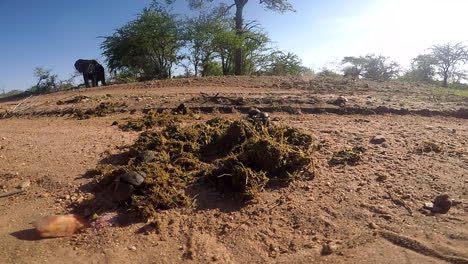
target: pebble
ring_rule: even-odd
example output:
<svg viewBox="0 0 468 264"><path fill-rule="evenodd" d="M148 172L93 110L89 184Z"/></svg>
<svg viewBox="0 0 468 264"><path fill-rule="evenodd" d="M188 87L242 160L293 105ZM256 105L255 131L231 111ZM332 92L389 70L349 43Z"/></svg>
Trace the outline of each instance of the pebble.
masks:
<svg viewBox="0 0 468 264"><path fill-rule="evenodd" d="M434 199L432 211L435 213L439 213L443 214L447 213L450 209L452 205L452 201L449 196L448 194L443 194L438 196Z"/></svg>
<svg viewBox="0 0 468 264"><path fill-rule="evenodd" d="M370 224L369 222L369 227L372 229L378 229L378 225L374 224L376 223L371 222Z"/></svg>
<svg viewBox="0 0 468 264"><path fill-rule="evenodd" d="M129 245L128 250L132 251L136 251L137 247L136 249L136 246L130 246Z"/></svg>
<svg viewBox="0 0 468 264"><path fill-rule="evenodd" d="M136 186L137 186L141 185L144 182L146 175L144 172L140 172L130 171L120 175L120 179L122 183L123 182Z"/></svg>
<svg viewBox="0 0 468 264"><path fill-rule="evenodd" d="M17 187L21 189L24 189L30 186L31 184L30 180L26 180L26 181L21 182Z"/></svg>
<svg viewBox="0 0 468 264"><path fill-rule="evenodd" d="M386 140L386 138L381 135L377 135L373 137L370 141L370 143L375 144L381 144L385 142Z"/></svg>
<svg viewBox="0 0 468 264"><path fill-rule="evenodd" d="M44 198L46 198L50 196L50 194L48 193L43 193L39 195L39 197Z"/></svg>
<svg viewBox="0 0 468 264"><path fill-rule="evenodd" d="M324 255L329 255L336 251L338 249L338 245L337 244L333 242L330 242L323 245L322 248L321 254Z"/></svg>
<svg viewBox="0 0 468 264"><path fill-rule="evenodd" d="M138 155L137 158L139 160L142 162L148 163L154 161L156 158L156 156L154 151L144 151L144 152Z"/></svg>

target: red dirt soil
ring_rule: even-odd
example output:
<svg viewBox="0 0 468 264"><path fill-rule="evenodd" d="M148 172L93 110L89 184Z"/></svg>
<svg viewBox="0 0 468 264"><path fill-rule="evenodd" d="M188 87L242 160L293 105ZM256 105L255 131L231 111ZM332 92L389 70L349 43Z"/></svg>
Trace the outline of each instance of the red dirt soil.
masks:
<svg viewBox="0 0 468 264"><path fill-rule="evenodd" d="M468 122L467 118L468 100L464 97L441 95L433 92L433 87L422 84L368 82L336 78L305 79L284 77L216 77L148 82L68 91L26 98L0 99L0 194L14 190L19 183L29 179L32 184L21 193L0 199L0 263L315 263L468 263ZM144 222L131 223L131 219L122 219L121 225L105 228L98 233L90 229L70 237L40 240L30 223L46 215L70 213L69 206L90 195L82 188L92 180L82 176L100 163L122 152L121 146L132 144L138 136L137 132L120 131L112 122L141 116L142 112L174 108L181 103L199 111L203 121L216 116L239 118L252 106L268 111L274 122L287 124L313 135L321 147L317 152L318 174L314 179L296 181L285 187L268 189L254 202L244 205L213 190L198 186L197 205L193 207L160 211L155 219L161 224L158 232L149 230ZM333 153L347 146L361 146L365 148L362 160L356 165L328 165ZM441 193L448 193L455 203L447 214L432 214L421 208ZM82 120L76 118L77 110L94 109L99 103L118 103L114 113ZM443 152L419 153L416 149L426 140L443 147ZM329 104L340 95L349 100L344 107ZM370 141L376 134L385 137L385 143L373 145ZM85 96L75 102L65 102L77 96Z"/></svg>

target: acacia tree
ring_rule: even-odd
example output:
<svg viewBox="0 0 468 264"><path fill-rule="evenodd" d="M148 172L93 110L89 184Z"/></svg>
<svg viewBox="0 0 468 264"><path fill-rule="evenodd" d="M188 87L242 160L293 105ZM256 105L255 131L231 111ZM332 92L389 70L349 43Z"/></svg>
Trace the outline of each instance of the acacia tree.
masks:
<svg viewBox="0 0 468 264"><path fill-rule="evenodd" d="M356 77L360 76L366 79L378 81L385 81L395 77L399 74L400 68L399 64L393 61L389 61L389 58L381 55L370 54L363 57L346 57L342 60L342 64L347 65L344 70L346 76L346 73L350 73Z"/></svg>
<svg viewBox="0 0 468 264"><path fill-rule="evenodd" d="M414 58L411 63L410 70L405 74L404 78L408 80L414 81L431 82L434 80L435 73L435 64L436 62L434 58L431 54L421 54Z"/></svg>
<svg viewBox="0 0 468 264"><path fill-rule="evenodd" d="M136 19L117 29L113 35L104 37L105 39L101 45L109 67L113 72L129 72L136 75L140 80L159 79L165 79L170 77L173 64L179 61L180 57L177 53L184 44L180 24L176 17L157 5L154 5L149 8L145 8L142 13L138 15Z"/></svg>
<svg viewBox="0 0 468 264"><path fill-rule="evenodd" d="M214 12L208 13L201 13L198 17L190 18L185 21L189 53L188 55L188 59L193 65L194 71L194 75L198 76L201 71L201 76L205 76L207 72L204 66L211 65L213 59L216 51L216 48L214 44L216 37L222 32L229 31L229 20L216 10L211 10Z"/></svg>
<svg viewBox="0 0 468 264"><path fill-rule="evenodd" d="M291 52L274 51L264 57L264 63L259 69L258 73L264 75L289 76L299 76L304 74L308 70L302 66L302 63L299 57L295 54Z"/></svg>
<svg viewBox="0 0 468 264"><path fill-rule="evenodd" d="M442 77L443 81L443 87L448 87L448 81L451 76L457 71L459 66L468 62L468 47L460 43L451 44L453 43L446 43L448 44L436 45L433 46L429 49L433 52L431 54L435 61L435 65L438 71L437 73Z"/></svg>
<svg viewBox="0 0 468 264"><path fill-rule="evenodd" d="M224 5L226 13L235 7L235 29L236 33L239 37L243 37L245 33L243 13L244 8L249 1L250 0L225 0ZM294 11L292 5L286 0L259 0L259 4L263 6L266 9L282 13L289 11ZM237 47L234 54L235 74L238 75L243 75L243 51L242 47ZM215 0L187 0L191 8L196 9L202 8L205 4L213 2ZM166 3L170 4L176 1L174 0L166 0Z"/></svg>

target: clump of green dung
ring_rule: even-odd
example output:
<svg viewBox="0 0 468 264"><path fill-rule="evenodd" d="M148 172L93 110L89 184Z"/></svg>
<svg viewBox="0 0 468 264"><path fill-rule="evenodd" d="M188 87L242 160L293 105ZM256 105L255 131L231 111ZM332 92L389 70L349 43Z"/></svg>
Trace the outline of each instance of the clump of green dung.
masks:
<svg viewBox="0 0 468 264"><path fill-rule="evenodd" d="M169 113L162 113L150 112L141 118L129 120L124 124L119 125L119 128L125 131L133 130L134 131L142 131L159 126L163 126L167 125L174 124L180 121L180 116Z"/></svg>
<svg viewBox="0 0 468 264"><path fill-rule="evenodd" d="M78 109L75 112L75 116L79 119L88 119L92 117L102 117L107 115L113 113L117 112L119 108L123 108L127 105L125 103L121 104L114 102L105 102L100 104L97 107L90 109L85 110L85 111Z"/></svg>
<svg viewBox="0 0 468 264"><path fill-rule="evenodd" d="M365 151L363 147L354 146L356 147L348 147L335 152L329 162L329 164L333 166L342 164L347 165L356 165L362 158L362 153Z"/></svg>
<svg viewBox="0 0 468 264"><path fill-rule="evenodd" d="M272 181L286 183L299 178L306 171L313 173L313 162L312 137L288 126L264 125L242 119L238 120L232 120L221 118L215 118L202 123L191 126L183 127L174 122L167 123L161 131L150 130L143 132L130 148L128 164L100 174L95 178L99 186L120 189L115 185L122 181L122 174L128 172L140 172L146 177L141 185L135 186L127 204L134 210L144 217L154 216L157 209L165 209L189 205L192 201L185 192L188 187L195 183L205 183L214 185L220 192L236 194L246 200L255 198Z"/></svg>
<svg viewBox="0 0 468 264"><path fill-rule="evenodd" d="M419 144L416 148L416 152L421 153L434 152L439 153L443 151L443 148L434 142L430 141L423 141L423 142Z"/></svg>

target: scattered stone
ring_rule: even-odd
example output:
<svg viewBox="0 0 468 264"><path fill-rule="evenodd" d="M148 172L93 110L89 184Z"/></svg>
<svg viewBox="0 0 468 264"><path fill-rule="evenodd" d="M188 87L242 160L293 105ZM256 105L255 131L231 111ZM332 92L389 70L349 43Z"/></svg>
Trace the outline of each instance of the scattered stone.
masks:
<svg viewBox="0 0 468 264"><path fill-rule="evenodd" d="M432 212L437 213L443 214L447 213L450 209L452 205L452 201L449 196L448 194L444 194L437 196L434 200L433 205Z"/></svg>
<svg viewBox="0 0 468 264"><path fill-rule="evenodd" d="M386 138L381 135L377 135L373 137L370 141L370 143L375 144L381 144L385 142L386 140Z"/></svg>
<svg viewBox="0 0 468 264"><path fill-rule="evenodd" d="M335 105L340 106L342 106L340 107L345 106L348 101L348 99L346 97L340 96L334 100L330 100L326 102L333 105Z"/></svg>
<svg viewBox="0 0 468 264"><path fill-rule="evenodd" d="M376 181L381 182L383 182L387 180L388 179L388 175L384 174L379 174L377 178L376 177Z"/></svg>
<svg viewBox="0 0 468 264"><path fill-rule="evenodd" d="M136 251L137 247L136 249L136 246L130 246L127 248L131 251Z"/></svg>
<svg viewBox="0 0 468 264"><path fill-rule="evenodd" d="M252 122L257 123L259 123L265 125L269 125L271 120L270 121L269 115L268 113L262 112L259 109L253 108L249 111L247 119Z"/></svg>
<svg viewBox="0 0 468 264"><path fill-rule="evenodd" d="M70 195L65 195L64 198L66 200L70 200Z"/></svg>
<svg viewBox="0 0 468 264"><path fill-rule="evenodd" d="M148 150L139 154L137 157L138 160L145 163L153 162L156 158L155 152L153 151L148 151Z"/></svg>
<svg viewBox="0 0 468 264"><path fill-rule="evenodd" d="M428 202L424 203L424 204L423 208L430 210L432 210L434 206L432 202Z"/></svg>
<svg viewBox="0 0 468 264"><path fill-rule="evenodd" d="M71 236L76 232L88 226L87 224L83 219L77 215L71 214L66 215L50 215L42 218L32 223L41 237L60 237Z"/></svg>
<svg viewBox="0 0 468 264"><path fill-rule="evenodd" d="M48 193L43 193L39 195L39 197L44 198L46 198L50 196L50 194Z"/></svg>
<svg viewBox="0 0 468 264"><path fill-rule="evenodd" d="M322 246L321 254L324 255L329 255L333 253L338 249L338 245L334 242L330 242L325 244Z"/></svg>
<svg viewBox="0 0 468 264"><path fill-rule="evenodd" d="M17 187L17 188L22 189L24 189L30 186L31 184L30 180L28 180L21 182Z"/></svg>
<svg viewBox="0 0 468 264"><path fill-rule="evenodd" d="M392 219L392 215L388 214L382 214L384 215L379 215L386 220L391 220Z"/></svg>
<svg viewBox="0 0 468 264"><path fill-rule="evenodd" d="M137 186L141 185L144 181L146 177L146 175L144 172L140 172L130 171L120 175L120 181L126 183L136 186Z"/></svg>
<svg viewBox="0 0 468 264"><path fill-rule="evenodd" d="M374 224L376 223L371 222L370 224L369 222L369 227L372 229L378 229L379 228L378 225Z"/></svg>

